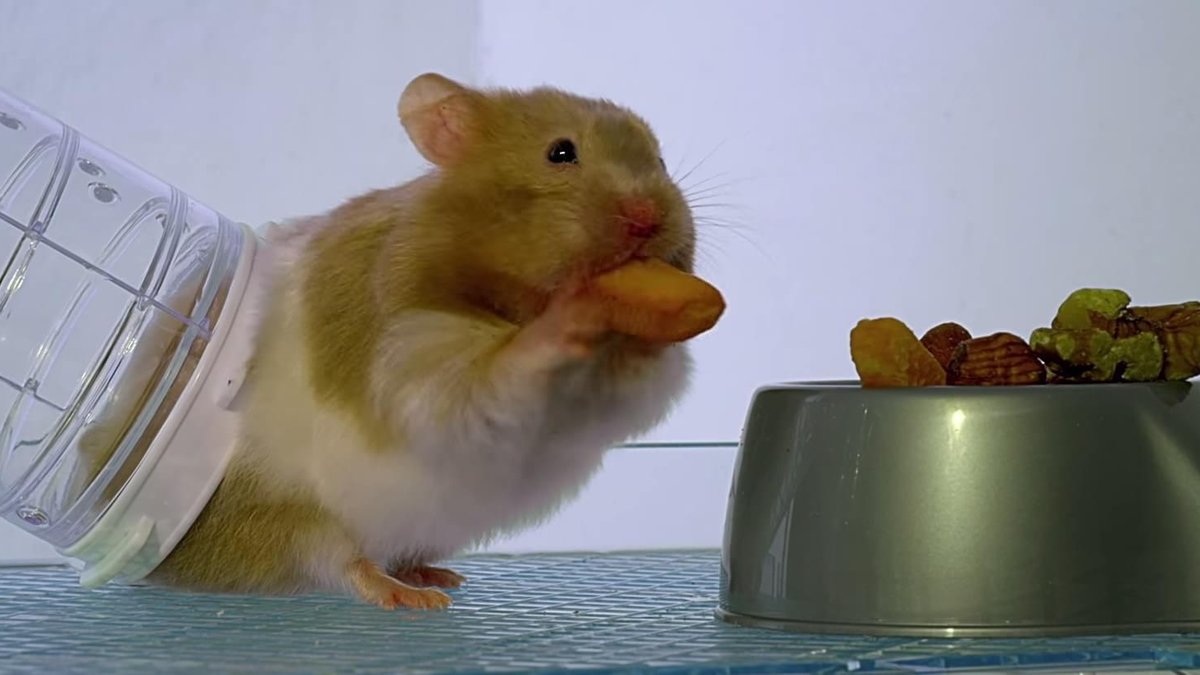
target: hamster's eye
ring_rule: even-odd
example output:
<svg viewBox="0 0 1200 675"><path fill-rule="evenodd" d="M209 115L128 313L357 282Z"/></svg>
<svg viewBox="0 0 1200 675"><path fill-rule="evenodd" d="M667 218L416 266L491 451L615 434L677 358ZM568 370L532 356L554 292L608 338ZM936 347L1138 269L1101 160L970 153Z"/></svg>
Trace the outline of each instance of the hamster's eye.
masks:
<svg viewBox="0 0 1200 675"><path fill-rule="evenodd" d="M556 164L578 164L578 159L576 149L574 143L568 139L561 139L556 141L550 146L547 157L550 162Z"/></svg>

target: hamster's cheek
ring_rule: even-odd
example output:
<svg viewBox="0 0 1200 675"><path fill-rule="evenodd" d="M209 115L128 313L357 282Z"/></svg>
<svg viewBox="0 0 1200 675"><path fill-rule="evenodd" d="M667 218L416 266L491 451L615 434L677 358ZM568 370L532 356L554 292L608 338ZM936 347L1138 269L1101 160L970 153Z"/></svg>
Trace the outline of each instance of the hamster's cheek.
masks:
<svg viewBox="0 0 1200 675"><path fill-rule="evenodd" d="M606 236L605 228L596 214L577 207L550 209L536 224L526 238L525 250L541 257L548 266L553 267L556 274L568 274L581 267L587 266L597 259L611 255L614 243L612 236Z"/></svg>

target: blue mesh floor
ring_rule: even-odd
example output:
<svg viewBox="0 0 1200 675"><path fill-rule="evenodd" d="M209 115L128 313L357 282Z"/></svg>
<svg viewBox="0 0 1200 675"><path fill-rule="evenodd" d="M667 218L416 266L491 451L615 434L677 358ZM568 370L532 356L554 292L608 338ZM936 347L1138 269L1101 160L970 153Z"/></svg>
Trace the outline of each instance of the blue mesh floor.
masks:
<svg viewBox="0 0 1200 675"><path fill-rule="evenodd" d="M935 640L795 635L725 625L712 617L717 592L718 556L713 552L497 557L468 557L455 564L471 581L455 594L456 605L447 613L390 613L337 597L257 598L184 594L145 588L111 587L92 592L78 588L72 571L61 568L0 568L0 673L185 672L516 672L543 671L703 673L772 672L816 672L949 669L1052 669L1056 670L1175 669L1200 667L1200 636L1159 636L1042 640Z"/></svg>

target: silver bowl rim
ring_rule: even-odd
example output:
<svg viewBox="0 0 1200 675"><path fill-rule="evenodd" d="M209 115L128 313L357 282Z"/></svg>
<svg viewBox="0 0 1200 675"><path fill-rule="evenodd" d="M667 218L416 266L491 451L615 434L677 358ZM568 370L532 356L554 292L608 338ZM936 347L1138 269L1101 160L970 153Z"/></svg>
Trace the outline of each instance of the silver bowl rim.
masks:
<svg viewBox="0 0 1200 675"><path fill-rule="evenodd" d="M863 387L859 379L828 379L824 380L782 380L759 385L755 390L755 394L766 391L810 391L839 392L852 391L874 396L905 396L926 394L969 393L973 395L984 394L1010 395L1023 393L1094 392L1124 392L1151 389L1165 389L1187 387L1197 384L1197 379L1179 380L1165 380L1146 382L1054 383L1018 385L938 385L903 387Z"/></svg>

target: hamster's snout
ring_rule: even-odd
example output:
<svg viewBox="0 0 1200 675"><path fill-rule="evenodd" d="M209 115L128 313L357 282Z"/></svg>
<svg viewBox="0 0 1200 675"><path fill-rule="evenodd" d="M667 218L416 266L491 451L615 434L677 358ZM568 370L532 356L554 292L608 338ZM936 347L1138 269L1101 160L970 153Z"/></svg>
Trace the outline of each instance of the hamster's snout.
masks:
<svg viewBox="0 0 1200 675"><path fill-rule="evenodd" d="M618 205L618 219L631 237L646 239L654 236L661 226L662 214L658 206L652 199L640 197L622 199Z"/></svg>

